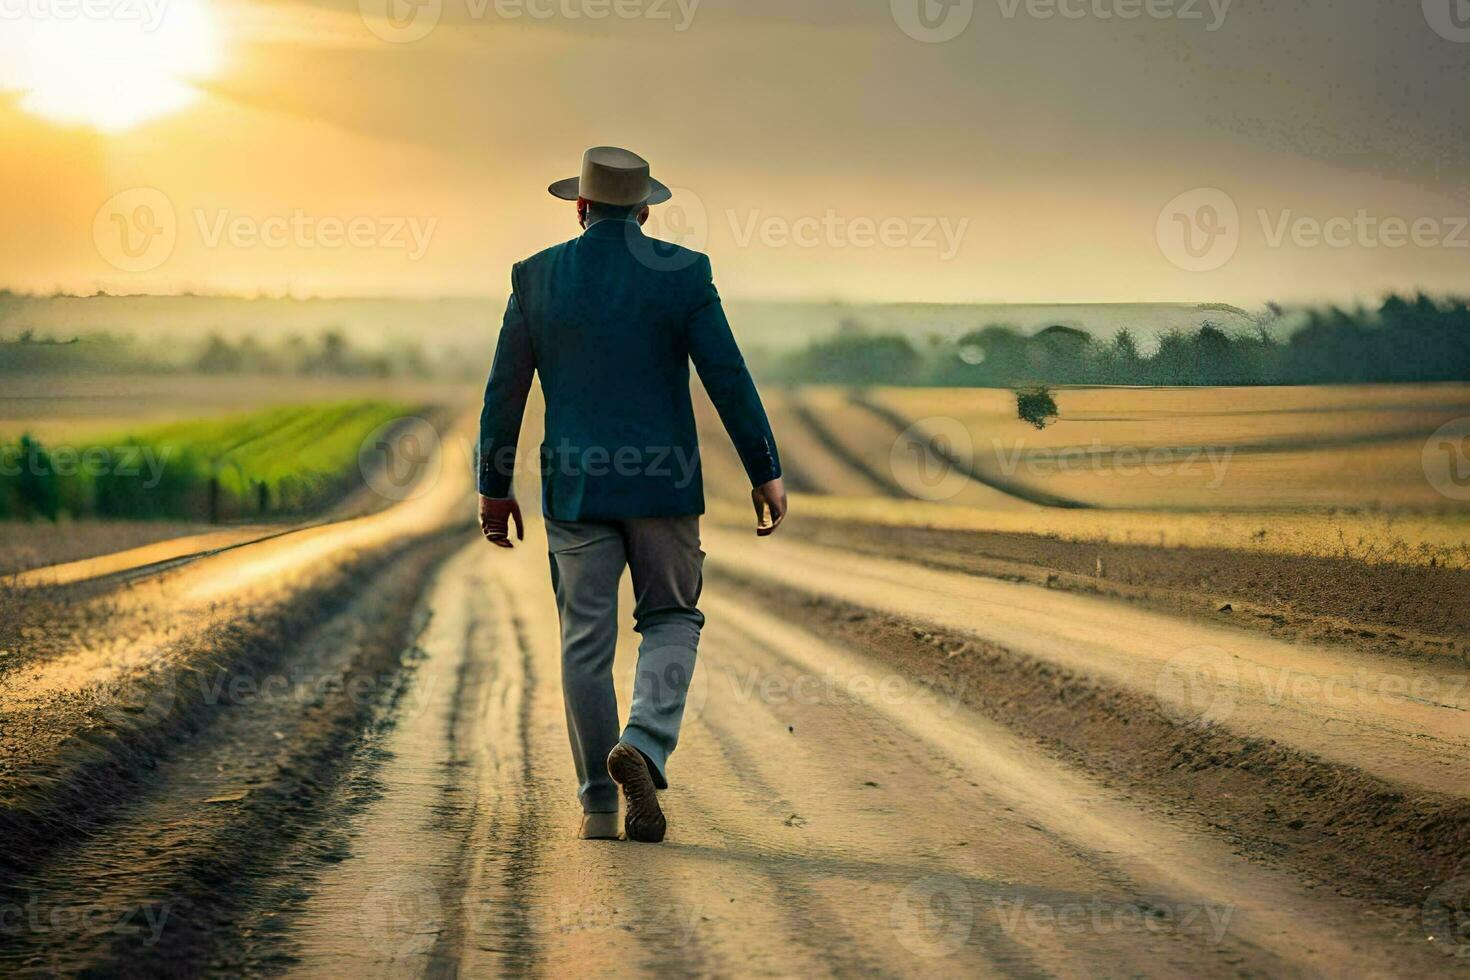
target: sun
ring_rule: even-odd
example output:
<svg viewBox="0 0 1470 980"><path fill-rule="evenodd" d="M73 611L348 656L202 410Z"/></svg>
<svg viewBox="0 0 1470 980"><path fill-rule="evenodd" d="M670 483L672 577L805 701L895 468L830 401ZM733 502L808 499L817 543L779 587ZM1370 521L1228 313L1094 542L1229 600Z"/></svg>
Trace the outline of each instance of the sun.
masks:
<svg viewBox="0 0 1470 980"><path fill-rule="evenodd" d="M22 0L11 7L0 34L0 91L20 92L19 108L58 124L87 126L105 132L120 132L183 109L200 98L195 83L217 74L221 60L219 36L209 0L90 0L72 5L51 0Z"/></svg>

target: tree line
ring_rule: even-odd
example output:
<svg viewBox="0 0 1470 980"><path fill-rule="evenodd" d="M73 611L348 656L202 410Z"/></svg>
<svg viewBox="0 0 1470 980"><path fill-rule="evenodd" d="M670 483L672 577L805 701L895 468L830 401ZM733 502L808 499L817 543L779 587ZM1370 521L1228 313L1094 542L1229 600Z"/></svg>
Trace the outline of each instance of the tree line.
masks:
<svg viewBox="0 0 1470 980"><path fill-rule="evenodd" d="M93 373L171 373L303 375L387 377L426 377L434 372L419 345L403 344L391 351L367 351L353 345L342 331L329 328L313 339L293 334L274 344L266 344L249 335L234 340L214 332L191 350L183 353L166 346L155 348L142 345L131 338L107 333L62 340L38 335L27 329L12 339L0 339L0 374Z"/></svg>
<svg viewBox="0 0 1470 980"><path fill-rule="evenodd" d="M952 340L932 339L922 347L900 334L868 332L860 323L846 322L833 335L774 361L767 373L787 383L877 384L1000 387L1039 383L1173 386L1423 382L1470 380L1470 309L1462 298L1437 299L1421 294L1408 298L1394 294L1374 309L1316 309L1292 335L1280 338L1269 328L1282 311L1274 307L1250 329L1228 329L1208 322L1192 333L1177 329L1162 334L1148 350L1127 327L1105 340L1069 326L1051 326L1029 335L1001 323L985 326Z"/></svg>

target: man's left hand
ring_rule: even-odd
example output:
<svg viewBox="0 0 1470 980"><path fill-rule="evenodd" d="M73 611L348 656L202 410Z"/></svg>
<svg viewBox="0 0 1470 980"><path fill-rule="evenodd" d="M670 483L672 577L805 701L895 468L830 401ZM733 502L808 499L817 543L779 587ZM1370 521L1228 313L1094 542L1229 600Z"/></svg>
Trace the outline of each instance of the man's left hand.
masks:
<svg viewBox="0 0 1470 980"><path fill-rule="evenodd" d="M479 499L479 523L483 534L489 542L499 547L510 548L514 546L509 536L509 522L513 518L518 540L524 540L524 532L521 513L518 504L514 498L491 498L481 495Z"/></svg>

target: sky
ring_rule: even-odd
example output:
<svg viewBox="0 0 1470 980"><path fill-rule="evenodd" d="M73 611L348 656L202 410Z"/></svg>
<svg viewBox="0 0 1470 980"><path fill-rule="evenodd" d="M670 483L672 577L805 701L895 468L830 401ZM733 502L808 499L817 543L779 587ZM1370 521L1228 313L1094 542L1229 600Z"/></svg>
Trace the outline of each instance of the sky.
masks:
<svg viewBox="0 0 1470 980"><path fill-rule="evenodd" d="M577 234L572 206L546 195L548 182L577 172L584 147L612 143L641 152L676 196L656 209L650 230L710 253L722 293L744 299L948 302L1302 302L1372 300L1391 288L1465 293L1470 282L1470 2L1461 0L460 0L0 0L0 285L22 291L223 292L311 295L505 295L511 262Z"/></svg>

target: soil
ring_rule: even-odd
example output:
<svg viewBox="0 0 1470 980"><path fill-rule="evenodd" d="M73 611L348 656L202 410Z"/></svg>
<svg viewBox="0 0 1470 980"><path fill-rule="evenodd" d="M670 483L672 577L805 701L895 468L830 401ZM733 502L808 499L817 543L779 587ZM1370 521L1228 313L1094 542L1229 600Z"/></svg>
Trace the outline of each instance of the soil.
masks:
<svg viewBox="0 0 1470 980"><path fill-rule="evenodd" d="M1166 611L1262 631L1285 639L1341 643L1374 650L1470 663L1470 572L1456 569L1367 564L1349 560L1264 553L1075 542L1036 535L888 527L811 518L789 521L784 532L810 541L956 571L1126 599Z"/></svg>
<svg viewBox="0 0 1470 980"><path fill-rule="evenodd" d="M1238 851L1268 863L1290 866L1322 885L1383 901L1407 914L1417 911L1425 893L1443 882L1470 849L1470 800L1407 792L1353 768L1324 762L1269 740L1239 736L1221 727L1179 723L1147 698L1038 659L926 623L880 613L825 596L766 585L729 573L715 572L715 583L748 594L770 613L849 646L966 703L986 716L1032 739L1069 764L1082 767L1112 786L1163 800L1165 812L1229 836Z"/></svg>

